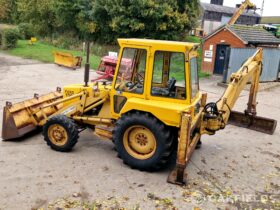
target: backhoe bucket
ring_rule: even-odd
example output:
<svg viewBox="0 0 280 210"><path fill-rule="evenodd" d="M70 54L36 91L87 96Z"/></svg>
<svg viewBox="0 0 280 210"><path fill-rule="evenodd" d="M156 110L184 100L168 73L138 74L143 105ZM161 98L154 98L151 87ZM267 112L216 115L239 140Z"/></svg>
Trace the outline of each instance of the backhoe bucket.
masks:
<svg viewBox="0 0 280 210"><path fill-rule="evenodd" d="M2 136L3 140L15 139L21 137L30 132L34 130L38 127L40 121L46 117L51 115L55 113L59 109L64 105L61 104L54 106L49 107L44 109L44 114L40 111L40 107L51 103L62 98L62 93L59 87L58 90L45 95L39 97L36 93L33 98L19 103L13 104L9 102L6 102L6 105L3 110Z"/></svg>
<svg viewBox="0 0 280 210"><path fill-rule="evenodd" d="M260 132L272 135L276 129L277 121L272 119L250 115L248 114L235 111L232 111L230 115L229 121L229 125L230 124L237 126L246 128Z"/></svg>

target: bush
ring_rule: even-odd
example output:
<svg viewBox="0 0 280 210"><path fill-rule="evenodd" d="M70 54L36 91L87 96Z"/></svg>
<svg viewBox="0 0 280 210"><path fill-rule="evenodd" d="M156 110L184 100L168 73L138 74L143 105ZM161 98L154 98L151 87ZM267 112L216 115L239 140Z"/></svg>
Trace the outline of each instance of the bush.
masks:
<svg viewBox="0 0 280 210"><path fill-rule="evenodd" d="M20 36L19 32L17 28L13 28L15 29L8 29L2 30L1 36L2 38L1 45L2 43L2 48L5 49L14 48L16 45L17 41L20 37Z"/></svg>
<svg viewBox="0 0 280 210"><path fill-rule="evenodd" d="M33 26L31 25L33 24L27 23L20 23L18 26L19 32L22 39L28 40L35 35Z"/></svg>
<svg viewBox="0 0 280 210"><path fill-rule="evenodd" d="M112 51L115 52L119 52L119 46L117 45L109 45L105 44L93 43L91 46L91 52L101 57L108 55L108 52Z"/></svg>
<svg viewBox="0 0 280 210"><path fill-rule="evenodd" d="M78 37L71 33L65 33L61 34L53 34L51 41L46 38L43 40L55 46L56 47L73 50L74 49L81 48L81 42L78 38Z"/></svg>

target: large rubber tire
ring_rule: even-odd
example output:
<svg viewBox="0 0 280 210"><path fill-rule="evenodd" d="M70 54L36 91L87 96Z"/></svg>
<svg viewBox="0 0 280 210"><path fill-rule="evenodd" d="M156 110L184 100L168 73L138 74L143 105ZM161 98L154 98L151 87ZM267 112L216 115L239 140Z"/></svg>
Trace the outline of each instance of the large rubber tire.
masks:
<svg viewBox="0 0 280 210"><path fill-rule="evenodd" d="M174 148L173 139L171 135L170 129L163 124L155 118L145 113L135 112L137 113L129 113L122 116L116 123L116 125L113 131L113 141L115 145L118 155L123 161L126 164L133 168L141 170L150 171L158 170L164 166L167 162ZM135 126L142 126L148 129L153 135L156 142L155 150L151 157L146 159L142 159L136 158L129 154L124 145L124 137L126 130Z"/></svg>
<svg viewBox="0 0 280 210"><path fill-rule="evenodd" d="M46 123L43 127L43 132L44 140L46 141L48 146L50 146L53 150L63 152L67 152L71 151L73 147L74 147L78 140L79 136L78 128L77 127L73 120L70 119L64 115L56 115L58 116L51 117ZM49 130L52 126L56 126L56 125L60 127L66 129L64 130L67 134L65 140L62 144L54 143L49 135Z"/></svg>

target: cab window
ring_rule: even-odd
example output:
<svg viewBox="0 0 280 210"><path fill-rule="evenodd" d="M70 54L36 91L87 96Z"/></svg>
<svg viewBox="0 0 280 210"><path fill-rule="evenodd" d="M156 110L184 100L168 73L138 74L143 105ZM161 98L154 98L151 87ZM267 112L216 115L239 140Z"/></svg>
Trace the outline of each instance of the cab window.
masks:
<svg viewBox="0 0 280 210"><path fill-rule="evenodd" d="M166 52L162 51L156 51L154 58L153 77L151 93L152 96L165 97L179 99L186 99L186 93L185 70L185 57L183 53Z"/></svg>
<svg viewBox="0 0 280 210"><path fill-rule="evenodd" d="M145 78L146 66L147 50L143 49L124 48L122 55L122 56L115 86L115 89L118 91L130 92L133 93L142 94L144 90L144 84Z"/></svg>
<svg viewBox="0 0 280 210"><path fill-rule="evenodd" d="M199 86L198 71L198 64L197 59L198 58L194 57L190 59L190 64L191 80L191 84L192 98L195 97L199 90Z"/></svg>

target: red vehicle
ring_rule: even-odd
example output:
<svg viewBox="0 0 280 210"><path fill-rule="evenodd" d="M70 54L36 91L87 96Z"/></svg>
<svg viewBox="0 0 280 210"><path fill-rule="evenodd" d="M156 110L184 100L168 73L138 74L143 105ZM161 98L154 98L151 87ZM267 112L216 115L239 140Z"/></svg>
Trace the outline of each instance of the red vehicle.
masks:
<svg viewBox="0 0 280 210"><path fill-rule="evenodd" d="M118 58L113 56L105 56L101 58L101 61L96 72L98 74L103 76L101 76L92 80L92 82L103 79L109 80L113 80L114 75L118 60ZM131 59L122 59L121 65L123 65L127 68L123 68L121 69L126 69L125 72L123 72L125 75L125 77L129 77L129 73L128 68L129 70L132 64L132 63Z"/></svg>

